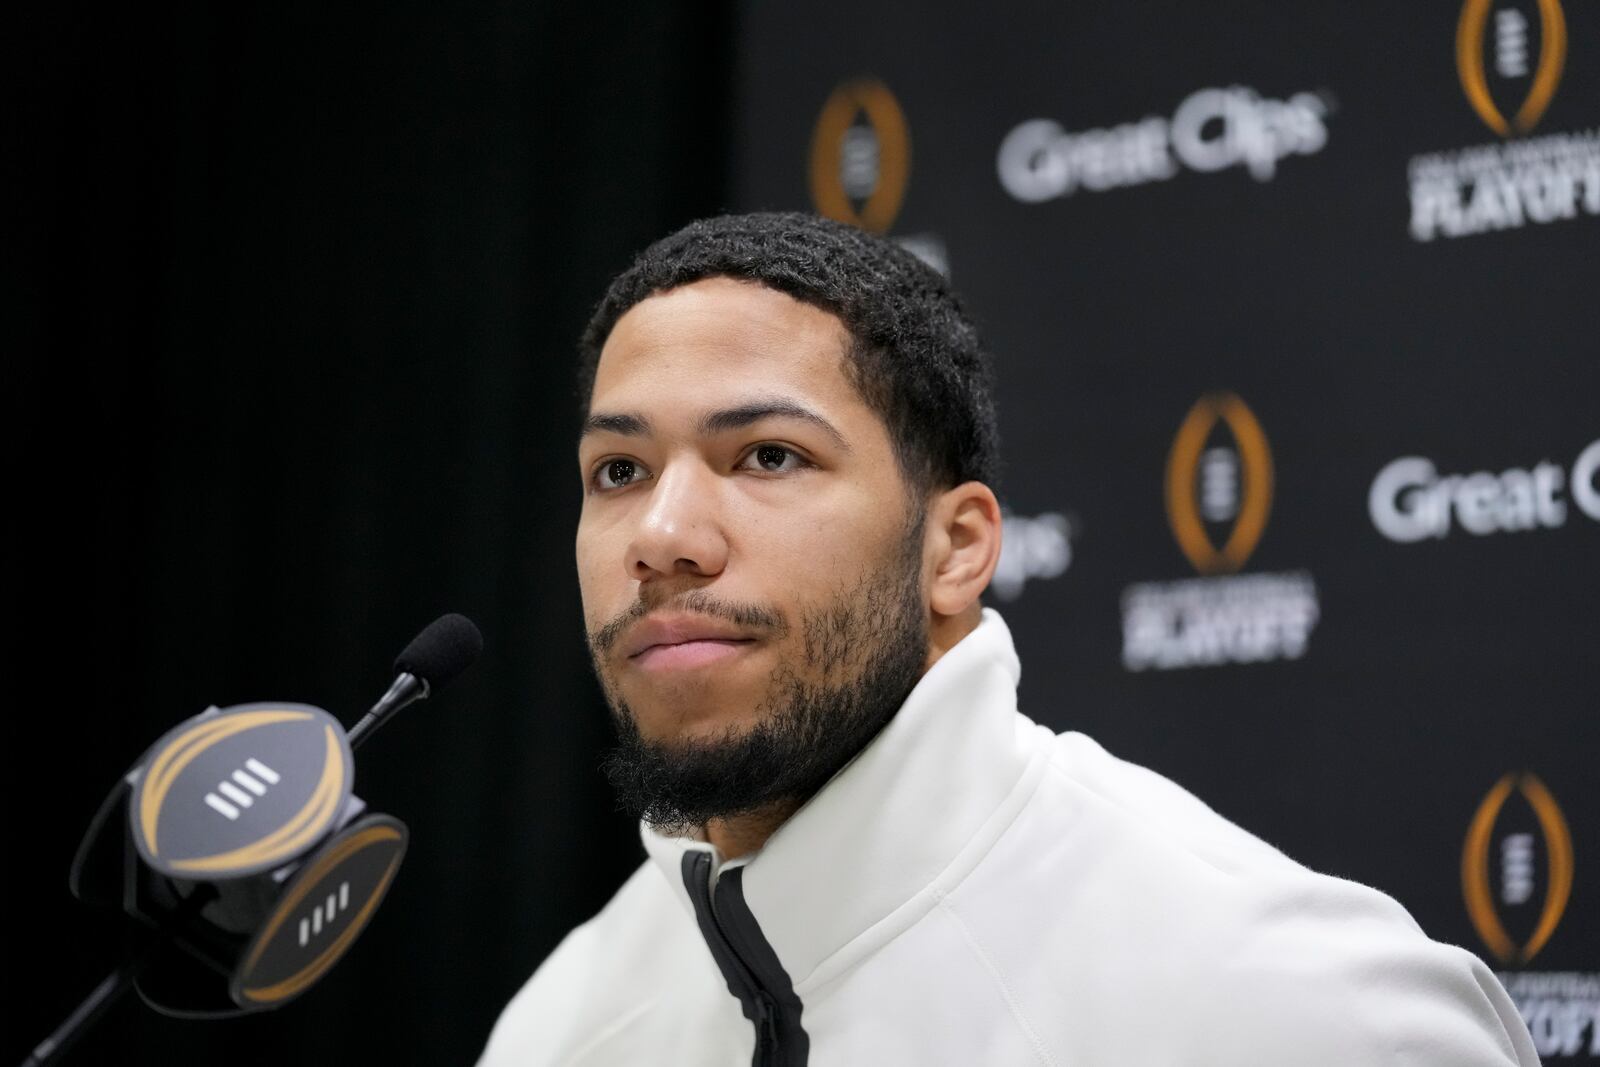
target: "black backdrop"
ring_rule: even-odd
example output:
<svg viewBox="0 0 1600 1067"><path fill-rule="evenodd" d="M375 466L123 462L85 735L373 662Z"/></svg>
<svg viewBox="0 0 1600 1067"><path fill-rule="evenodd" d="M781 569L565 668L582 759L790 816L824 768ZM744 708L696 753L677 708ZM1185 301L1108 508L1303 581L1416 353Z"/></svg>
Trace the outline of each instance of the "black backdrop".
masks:
<svg viewBox="0 0 1600 1067"><path fill-rule="evenodd" d="M1014 511L994 598L1018 638L1023 710L1056 729L1082 729L1119 754L1158 769L1304 863L1392 892L1433 936L1478 951L1505 977L1547 1062L1600 1059L1600 779L1595 775L1600 683L1600 272L1600 7L1588 0L1435 0L1383 7L1330 3L933 5L915 15L887 2L760 5L741 27L735 197L740 206L811 207L890 234L948 270L995 350L1003 446L1002 500Z"/></svg>
<svg viewBox="0 0 1600 1067"><path fill-rule="evenodd" d="M561 933L602 903L639 854L593 768L606 726L581 653L572 559L571 345L589 304L631 251L690 217L723 208L823 208L903 239L951 272L997 352L1006 471L1007 559L995 597L1020 642L1026 710L1169 774L1300 860L1393 891L1433 935L1483 953L1510 981L1549 1060L1600 1053L1595 717L1599 529L1564 482L1560 522L1534 499L1541 465L1569 476L1600 429L1593 258L1600 205L1600 17L1588 0L1442 0L1378 13L1336 5L1027 5L906 15L892 4L604 9L558 5L122 15L40 12L13 39L22 185L12 462L20 549L9 558L23 640L13 645L12 914L5 1054L20 1057L110 962L105 926L74 909L62 885L73 843L105 787L162 730L205 705L281 696L353 715L383 687L391 653L439 610L473 614L489 637L484 662L434 705L411 710L362 754L357 791L412 825L413 847L385 907L345 961L301 1002L263 1019L177 1024L128 1003L81 1054L82 1062L465 1062L477 1051L497 1010ZM1371 510L1426 502L1413 488L1373 493L1381 472L1408 456L1457 477L1443 535L1397 542ZM1533 173L1571 209L1540 221L1475 187ZM1514 124L1559 37L1563 65L1543 108ZM1554 900L1554 934L1527 952ZM1464 89L1477 63L1490 106ZM1462 26L1482 29L1476 50L1456 48ZM1475 911L1463 870L1485 876Z"/></svg>
<svg viewBox="0 0 1600 1067"><path fill-rule="evenodd" d="M18 194L10 385L13 548L7 590L21 634L10 646L9 841L3 1060L19 1061L113 962L108 926L73 904L64 885L74 842L109 784L168 726L210 704L274 698L312 702L351 719L384 689L392 657L420 626L447 609L472 615L487 634L484 659L450 691L407 712L361 753L357 793L410 824L414 843L386 904L348 957L307 997L273 1015L227 1022L174 1022L126 1001L68 1063L464 1063L474 1058L504 1002L567 928L591 914L638 860L637 841L594 769L608 730L582 649L571 540L578 502L571 351L590 304L637 248L683 222L724 207L732 21L727 6L524 3L149 9L36 4L9 35Z"/></svg>

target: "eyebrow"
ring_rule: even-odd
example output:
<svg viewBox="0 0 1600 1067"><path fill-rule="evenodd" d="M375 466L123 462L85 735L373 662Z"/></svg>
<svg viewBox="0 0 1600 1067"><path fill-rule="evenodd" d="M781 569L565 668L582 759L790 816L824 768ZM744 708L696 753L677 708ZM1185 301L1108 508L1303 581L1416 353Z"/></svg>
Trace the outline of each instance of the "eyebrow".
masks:
<svg viewBox="0 0 1600 1067"><path fill-rule="evenodd" d="M580 434L580 438L596 433L604 432L627 436L643 436L650 433L650 426L648 420L639 415L624 413L591 413L585 420Z"/></svg>
<svg viewBox="0 0 1600 1067"><path fill-rule="evenodd" d="M791 418L809 423L824 431L843 450L850 451L850 446L841 433L822 416L798 403L786 399L779 398L758 400L708 413L700 420L699 429L702 434L714 434L745 427L768 418Z"/></svg>
<svg viewBox="0 0 1600 1067"><path fill-rule="evenodd" d="M769 418L785 418L801 420L822 429L842 450L851 451L848 442L833 424L814 411L794 401L782 398L753 400L733 407L708 412L700 420L697 428L701 434L711 435L745 427ZM649 420L636 413L602 413L590 413L584 423L581 436L602 432L628 436L646 436L652 432Z"/></svg>

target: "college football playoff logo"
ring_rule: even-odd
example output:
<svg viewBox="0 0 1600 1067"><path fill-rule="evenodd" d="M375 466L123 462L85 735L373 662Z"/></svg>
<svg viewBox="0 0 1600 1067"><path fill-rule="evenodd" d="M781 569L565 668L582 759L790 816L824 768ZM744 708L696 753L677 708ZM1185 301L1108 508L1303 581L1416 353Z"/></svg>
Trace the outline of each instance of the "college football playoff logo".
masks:
<svg viewBox="0 0 1600 1067"><path fill-rule="evenodd" d="M1488 792L1472 819L1463 849L1461 868L1463 894L1469 917L1485 945L1503 964L1518 965L1527 963L1546 945L1565 912L1573 881L1573 847L1567 823L1552 793L1535 774L1505 774Z"/></svg>
<svg viewBox="0 0 1600 1067"><path fill-rule="evenodd" d="M1458 24L1456 44L1458 72L1463 90L1477 115L1502 138L1531 132L1551 102L1562 74L1566 51L1566 25L1559 0L1540 0L1526 13L1520 5L1510 3L1494 4L1493 0L1465 0ZM1523 92L1521 100L1505 110L1497 102L1491 84L1491 72L1493 85L1504 93ZM1536 56L1531 43L1536 31L1538 41Z"/></svg>
<svg viewBox="0 0 1600 1067"><path fill-rule="evenodd" d="M134 789L131 812L134 843L145 862L169 877L223 880L259 873L294 859L331 831L350 794L353 772L352 754L342 725L324 710L307 705L259 703L231 707L199 715L174 728L155 745Z"/></svg>
<svg viewBox="0 0 1600 1067"><path fill-rule="evenodd" d="M1249 407L1234 393L1213 393L1202 397L1184 418L1169 455L1166 473L1166 503L1169 522L1181 550L1201 575L1238 572L1253 552L1265 528L1271 506L1273 490L1273 463L1265 434Z"/></svg>
<svg viewBox="0 0 1600 1067"><path fill-rule="evenodd" d="M813 136L810 158L810 188L815 207L821 215L876 233L887 233L900 211L909 175L910 149L909 133L902 110L892 93L879 80L861 79L843 83L831 95L822 109Z"/></svg>

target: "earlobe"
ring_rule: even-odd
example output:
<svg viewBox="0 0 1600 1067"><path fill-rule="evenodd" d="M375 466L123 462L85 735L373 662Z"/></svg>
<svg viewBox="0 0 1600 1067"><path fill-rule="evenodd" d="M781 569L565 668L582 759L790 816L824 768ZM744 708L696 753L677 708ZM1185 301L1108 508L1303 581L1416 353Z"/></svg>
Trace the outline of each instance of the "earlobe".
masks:
<svg viewBox="0 0 1600 1067"><path fill-rule="evenodd" d="M968 482L936 495L928 510L928 520L934 534L935 557L929 590L930 606L935 615L955 616L973 606L989 583L999 559L1002 523L999 505L992 490L985 483Z"/></svg>

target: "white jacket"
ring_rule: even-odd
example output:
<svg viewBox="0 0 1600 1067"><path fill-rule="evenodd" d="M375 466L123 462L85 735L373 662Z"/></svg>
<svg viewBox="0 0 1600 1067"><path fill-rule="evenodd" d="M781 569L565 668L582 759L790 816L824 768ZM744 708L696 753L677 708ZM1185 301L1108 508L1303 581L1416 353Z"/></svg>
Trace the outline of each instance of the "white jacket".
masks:
<svg viewBox="0 0 1600 1067"><path fill-rule="evenodd" d="M1465 950L1430 941L1398 903L1373 889L1310 871L1223 818L1170 780L1115 758L1082 734L1055 735L1016 711L1019 664L1006 626L988 610L980 626L929 669L885 730L749 859L723 863L710 844L642 831L649 858L596 917L571 933L506 1008L489 1041L481 1067L786 1064L1329 1065L1424 1064L1448 1067L1539 1062L1512 1001L1483 964Z"/></svg>

